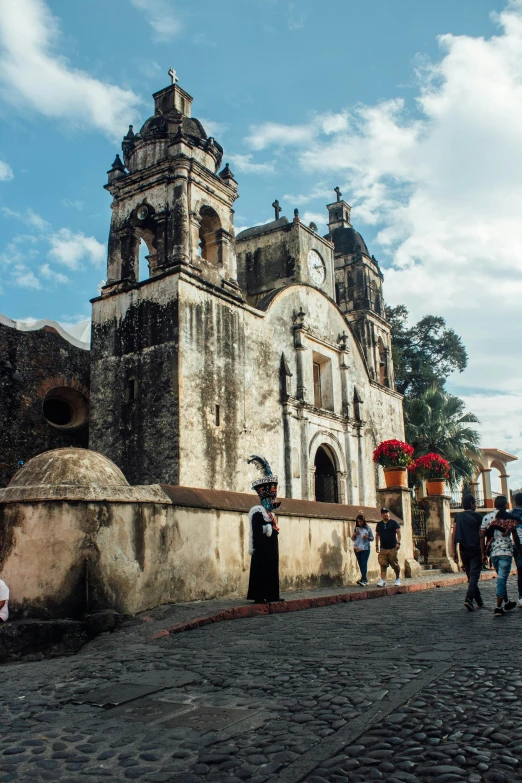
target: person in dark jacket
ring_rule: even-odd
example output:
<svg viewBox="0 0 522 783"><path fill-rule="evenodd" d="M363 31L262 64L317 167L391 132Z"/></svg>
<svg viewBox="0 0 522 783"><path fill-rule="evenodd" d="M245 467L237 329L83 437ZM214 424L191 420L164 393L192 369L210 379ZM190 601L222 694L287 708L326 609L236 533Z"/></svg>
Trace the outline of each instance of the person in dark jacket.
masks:
<svg viewBox="0 0 522 783"><path fill-rule="evenodd" d="M469 612L474 611L474 600L478 609L483 607L483 600L478 585L482 568L482 556L480 540L480 531L482 519L481 515L476 512L476 502L473 495L469 494L463 497L463 511L456 514L453 530L453 559L458 563L456 547L458 543L461 562L468 580L468 586L464 606Z"/></svg>

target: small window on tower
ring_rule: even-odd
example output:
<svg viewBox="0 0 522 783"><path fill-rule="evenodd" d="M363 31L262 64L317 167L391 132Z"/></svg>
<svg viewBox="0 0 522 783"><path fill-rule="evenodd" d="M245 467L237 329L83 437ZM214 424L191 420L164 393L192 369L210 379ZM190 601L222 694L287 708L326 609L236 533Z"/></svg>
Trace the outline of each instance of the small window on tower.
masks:
<svg viewBox="0 0 522 783"><path fill-rule="evenodd" d="M217 403L215 406L215 423L216 427L219 427L220 425L220 407Z"/></svg>
<svg viewBox="0 0 522 783"><path fill-rule="evenodd" d="M313 372L314 394L314 405L318 408L322 408L321 380L321 365L317 362L313 362Z"/></svg>
<svg viewBox="0 0 522 783"><path fill-rule="evenodd" d="M137 379L133 378L129 378L126 388L125 393L125 401L127 402L134 401L137 397L138 388L137 383Z"/></svg>

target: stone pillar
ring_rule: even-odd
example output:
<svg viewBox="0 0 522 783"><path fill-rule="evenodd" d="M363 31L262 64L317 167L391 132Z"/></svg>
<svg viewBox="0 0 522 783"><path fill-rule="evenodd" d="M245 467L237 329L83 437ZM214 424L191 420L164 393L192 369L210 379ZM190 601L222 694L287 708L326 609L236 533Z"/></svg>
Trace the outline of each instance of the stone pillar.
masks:
<svg viewBox="0 0 522 783"><path fill-rule="evenodd" d="M126 280L132 283L137 282L138 276L138 270L139 246L140 240L136 236L133 228L126 228L119 231L119 237L121 252L121 268L120 272L122 280Z"/></svg>
<svg viewBox="0 0 522 783"><path fill-rule="evenodd" d="M201 259L199 255L199 235L201 224L201 217L192 211L190 214L190 246L191 264L195 266L199 266Z"/></svg>
<svg viewBox="0 0 522 783"><path fill-rule="evenodd" d="M443 495L433 495L425 497L422 501L426 516L426 528L429 563L445 571L458 571L458 567L451 557L451 532L452 526L450 512L450 497Z"/></svg>
<svg viewBox="0 0 522 783"><path fill-rule="evenodd" d="M358 445L358 479L359 477L358 487L359 503L363 505L366 503L366 487L364 471L365 462L364 455L364 425L359 425L357 429Z"/></svg>
<svg viewBox="0 0 522 783"><path fill-rule="evenodd" d="M292 457L291 422L293 412L290 403L283 403L283 425L284 447L284 460L285 482L285 497L289 498L293 498L293 480Z"/></svg>
<svg viewBox="0 0 522 783"><path fill-rule="evenodd" d="M350 425L347 425L347 428L345 432L345 449L347 469L347 477L346 484L347 488L346 501L347 504L353 504L356 502L353 481L357 479L357 477L352 475L353 468L352 465L353 460L352 451L352 437Z"/></svg>
<svg viewBox="0 0 522 783"><path fill-rule="evenodd" d="M301 499L314 499L314 483L310 484L309 453L309 421L305 411L301 408L299 411L300 439L301 453L301 480L302 484ZM314 472L315 475L315 467Z"/></svg>
<svg viewBox="0 0 522 783"><path fill-rule="evenodd" d="M492 495L491 484L491 468L482 470L484 493L484 506L487 508L494 508L494 504Z"/></svg>
<svg viewBox="0 0 522 783"><path fill-rule="evenodd" d="M189 264L190 260L190 253L189 248L190 240L188 194L188 167L178 166L174 172L173 195L169 218L169 250L167 262L169 265L179 263Z"/></svg>
<svg viewBox="0 0 522 783"><path fill-rule="evenodd" d="M235 251L235 237L221 228L219 237L221 246L220 256L224 269L224 273L229 281L237 285L237 263Z"/></svg>
<svg viewBox="0 0 522 783"><path fill-rule="evenodd" d="M336 476L338 491L338 502L341 504L346 504L346 482L347 474L339 470L336 472Z"/></svg>
<svg viewBox="0 0 522 783"><path fill-rule="evenodd" d="M501 489L501 493L507 497L508 501L508 508L511 508L510 497L508 483L509 474L504 473L500 475Z"/></svg>
<svg viewBox="0 0 522 783"><path fill-rule="evenodd" d="M112 216L108 244L107 282L107 285L110 285L121 280L122 276L121 271L122 262L121 255L121 242L119 233L116 227L116 223L118 215L115 206L115 201L111 206L113 211Z"/></svg>
<svg viewBox="0 0 522 783"><path fill-rule="evenodd" d="M413 539L411 505L411 492L408 488L396 487L379 489L377 491L379 507L385 507L390 510L392 517L396 516L402 521L401 530L401 547L399 551L399 561L404 571L404 576L408 578L414 578L419 575L421 569L420 564L413 558Z"/></svg>
<svg viewBox="0 0 522 783"><path fill-rule="evenodd" d="M314 501L316 500L315 487L315 476L316 470L315 465L311 465L309 462L309 490L308 499Z"/></svg>
<svg viewBox="0 0 522 783"><path fill-rule="evenodd" d="M296 352L297 380L297 399L304 401L307 399L307 392L305 380L305 353L307 349L304 343L305 313L302 311L294 315L294 345Z"/></svg>

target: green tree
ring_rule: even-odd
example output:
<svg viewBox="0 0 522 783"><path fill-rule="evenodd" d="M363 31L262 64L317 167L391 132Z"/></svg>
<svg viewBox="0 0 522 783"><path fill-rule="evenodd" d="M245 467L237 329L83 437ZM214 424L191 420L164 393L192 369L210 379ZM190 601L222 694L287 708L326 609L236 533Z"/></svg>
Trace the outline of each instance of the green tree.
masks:
<svg viewBox="0 0 522 783"><path fill-rule="evenodd" d="M473 413L466 413L464 403L461 399L446 392L438 384L434 384L417 397L407 396L404 401L406 440L414 447L414 459L432 451L447 459L450 464L450 482L453 488L462 482L470 484L475 474L475 461L472 457L478 457L480 437L476 429L468 425L480 422Z"/></svg>
<svg viewBox="0 0 522 783"><path fill-rule="evenodd" d="M403 305L386 308L387 320L391 323L392 345L392 353L397 391L407 396L418 397L435 383L442 387L450 374L456 370L462 372L467 366L468 356L461 339L454 331L446 326L446 322L442 317L430 315L425 316L417 323L410 327L408 323L408 309Z"/></svg>

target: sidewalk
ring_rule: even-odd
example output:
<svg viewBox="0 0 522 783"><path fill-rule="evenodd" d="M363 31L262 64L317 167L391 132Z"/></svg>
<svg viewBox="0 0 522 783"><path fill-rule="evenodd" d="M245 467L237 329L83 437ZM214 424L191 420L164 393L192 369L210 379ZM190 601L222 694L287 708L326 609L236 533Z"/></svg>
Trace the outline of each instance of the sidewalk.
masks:
<svg viewBox="0 0 522 783"><path fill-rule="evenodd" d="M391 586L383 588L374 587L362 588L355 585L338 586L299 591L289 591L285 593L286 601L268 604L258 604L246 603L244 598L217 599L165 605L148 612L137 615L123 624L130 631L132 625L136 635L148 641L153 641L169 635L184 632L214 623L263 615L299 611L340 603L371 599L463 584L467 581L464 573L432 576L427 575L416 579L406 579L400 587ZM496 578L496 573L491 571L482 573L481 580L488 580Z"/></svg>

